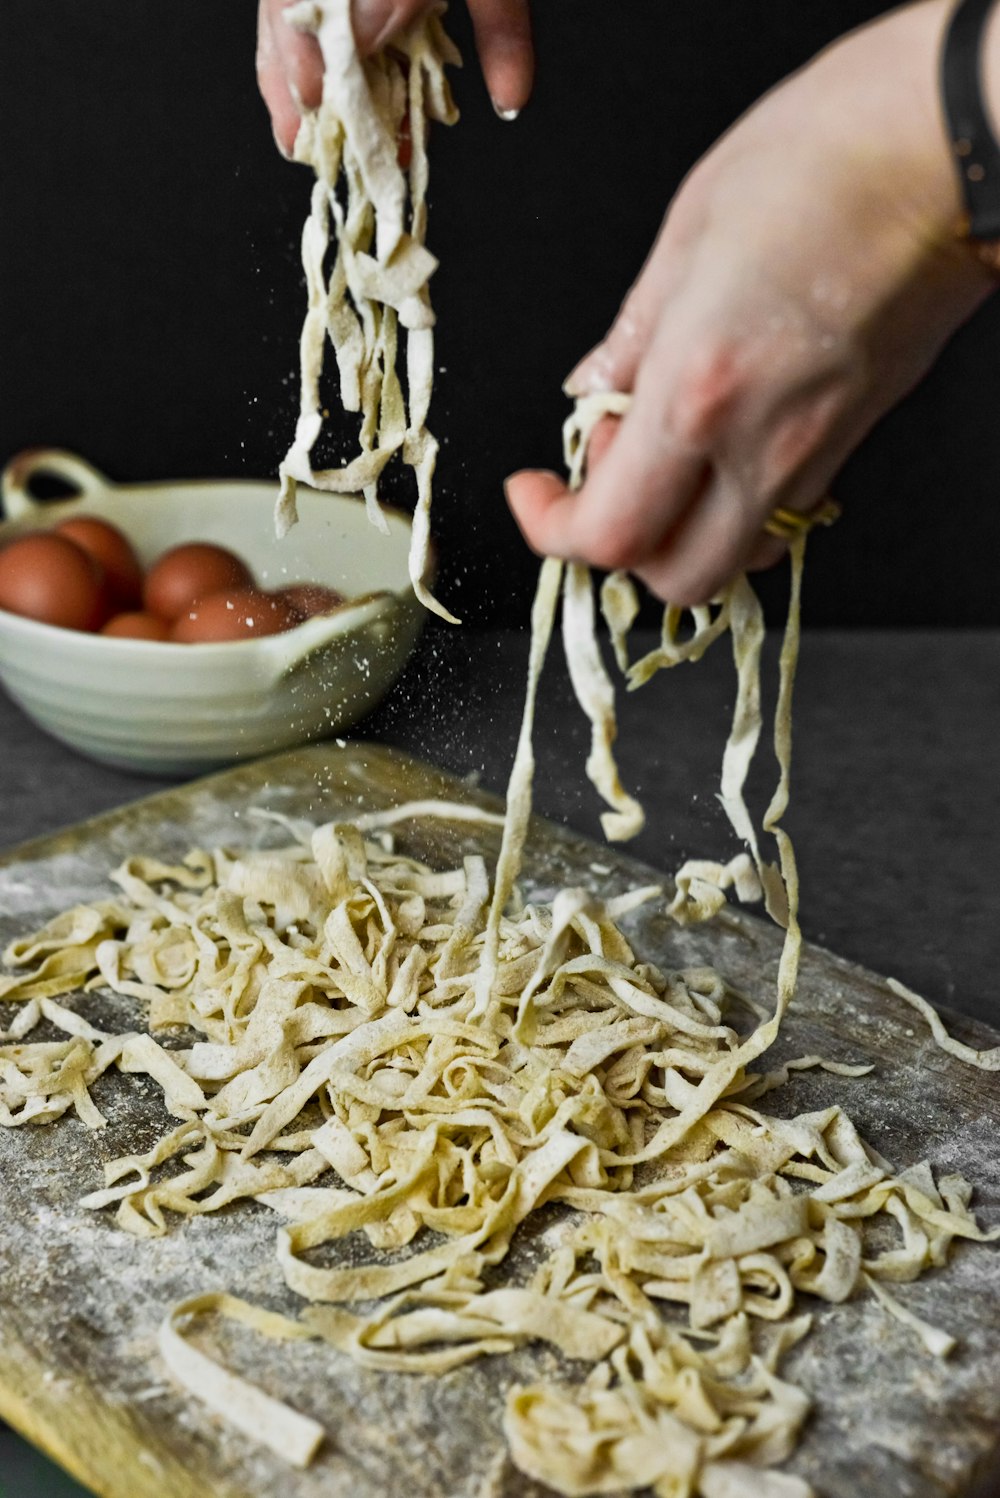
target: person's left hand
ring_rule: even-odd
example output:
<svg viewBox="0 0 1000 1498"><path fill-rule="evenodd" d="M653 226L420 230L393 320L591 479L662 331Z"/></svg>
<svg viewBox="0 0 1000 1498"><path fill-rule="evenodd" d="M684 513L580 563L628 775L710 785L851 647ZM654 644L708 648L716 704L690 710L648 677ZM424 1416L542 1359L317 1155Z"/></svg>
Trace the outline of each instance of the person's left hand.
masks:
<svg viewBox="0 0 1000 1498"><path fill-rule="evenodd" d="M260 91L270 112L276 141L283 154L291 156L303 108L317 108L322 96L322 59L316 39L287 24L282 13L289 0L259 0L257 70ZM497 113L504 119L513 119L530 97L534 65L528 0L468 0L485 83ZM352 22L359 53L368 57L386 44L429 6L430 0L352 0Z"/></svg>
<svg viewBox="0 0 1000 1498"><path fill-rule="evenodd" d="M937 97L937 60L951 0L926 0L891 13L840 41L758 103L694 168L671 205L657 242L610 333L572 374L565 388L573 395L631 392L631 407L619 423L607 418L595 431L585 483L572 494L556 474L527 470L508 479L508 502L535 552L633 572L659 597L683 606L705 602L742 568L771 565L786 548L763 530L775 508L806 512L821 498L845 459L878 419L923 375L950 336L997 284L955 235L962 205Z"/></svg>

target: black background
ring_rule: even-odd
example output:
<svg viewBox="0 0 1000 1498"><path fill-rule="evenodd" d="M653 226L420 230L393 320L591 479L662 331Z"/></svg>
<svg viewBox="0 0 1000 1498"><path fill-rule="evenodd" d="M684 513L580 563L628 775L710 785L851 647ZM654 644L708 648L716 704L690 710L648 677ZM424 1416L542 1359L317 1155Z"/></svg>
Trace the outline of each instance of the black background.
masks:
<svg viewBox="0 0 1000 1498"><path fill-rule="evenodd" d="M255 5L243 0L2 0L0 7L0 378L0 457L32 444L70 446L117 479L273 474L293 428L302 286L297 245L310 187L306 171L278 157L253 77ZM502 476L520 465L558 464L562 377L604 330L648 249L670 195L689 166L754 98L834 36L883 8L869 0L535 0L540 75L535 100L513 126L494 118L473 59L465 10L455 4L450 25L469 61L454 81L464 120L433 135L430 245L442 262L433 284L441 371L430 423L444 441L435 525L444 559L443 596L471 623L522 624L535 570L501 499ZM835 486L849 515L814 547L805 603L808 621L823 624L992 624L1000 622L996 560L1000 546L1000 298L956 338L931 376L871 437ZM770 578L765 591L774 614L784 581Z"/></svg>

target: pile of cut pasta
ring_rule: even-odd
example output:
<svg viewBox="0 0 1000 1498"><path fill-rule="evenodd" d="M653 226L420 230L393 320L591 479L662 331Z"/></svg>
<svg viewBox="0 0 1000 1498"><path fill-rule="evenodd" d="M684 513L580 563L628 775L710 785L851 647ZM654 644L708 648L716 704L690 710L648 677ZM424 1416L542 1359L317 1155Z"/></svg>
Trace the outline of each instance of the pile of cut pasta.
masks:
<svg viewBox="0 0 1000 1498"><path fill-rule="evenodd" d="M221 1294L196 1295L173 1309L161 1328L161 1353L175 1377L213 1409L296 1465L307 1465L324 1439L323 1427L216 1364L184 1336L187 1319L206 1312L237 1318L270 1337L319 1339L368 1367L433 1374L531 1342L547 1342L588 1376L510 1388L503 1422L513 1461L563 1495L645 1487L664 1498L807 1498L803 1480L771 1469L792 1455L811 1400L780 1376L781 1357L810 1330L801 1294L840 1303L868 1288L936 1354L951 1350L949 1334L918 1320L888 1288L943 1263L955 1238L983 1239L963 1178L935 1178L927 1162L896 1174L838 1106L784 1120L760 1111L759 1098L789 1075L752 1070L773 1039L793 988L798 936L792 899L774 1013L751 1015L714 970L664 968L635 955L619 924L628 911L663 895L655 886L603 901L582 889L561 890L549 907L522 902L515 885L525 830L513 797L496 875L474 854L454 869L432 869L394 851L391 824L414 816L500 821L467 805L420 803L320 827L279 819L289 839L281 849L193 851L175 867L136 855L113 873L117 896L69 911L9 947L4 958L21 972L0 981L0 1000L19 1007L0 1048L0 1124L47 1124L72 1111L93 1130L104 1124L90 1089L110 1067L151 1077L175 1123L147 1154L113 1161L83 1207L115 1211L121 1227L143 1239L172 1230L176 1220L253 1198L277 1213L276 1260L286 1285L309 1305L292 1319ZM744 616L728 598L741 684L726 759L730 812L740 824L747 743L757 739L759 609ZM760 887L753 856L681 869L670 908L680 922L711 916L731 884L748 896ZM495 1284L517 1228L543 1203L563 1204L566 1230L528 1279ZM80 988L109 989L135 1002L135 1029L106 1034L62 1001ZM370 1246L363 1261L317 1266L309 1252L362 1233ZM885 1222L898 1226L899 1244L876 1251L870 1239ZM536 660L518 763L526 764ZM861 1070L807 1057L797 1062L855 1075ZM42 1021L65 1038L32 1041Z"/></svg>

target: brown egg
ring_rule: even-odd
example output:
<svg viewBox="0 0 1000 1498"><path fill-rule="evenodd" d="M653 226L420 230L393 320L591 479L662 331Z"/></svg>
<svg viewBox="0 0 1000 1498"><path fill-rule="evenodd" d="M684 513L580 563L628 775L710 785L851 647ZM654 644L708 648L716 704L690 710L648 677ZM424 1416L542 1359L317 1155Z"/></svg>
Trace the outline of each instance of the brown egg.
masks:
<svg viewBox="0 0 1000 1498"><path fill-rule="evenodd" d="M345 602L345 596L334 589L317 583L302 582L283 587L275 592L275 596L284 600L305 619L332 612Z"/></svg>
<svg viewBox="0 0 1000 1498"><path fill-rule="evenodd" d="M130 541L119 528L97 517L80 515L68 518L54 527L54 533L68 537L103 566L114 606L122 611L137 608L141 600L143 579L141 566Z"/></svg>
<svg viewBox="0 0 1000 1498"><path fill-rule="evenodd" d="M170 626L168 622L151 613L140 611L133 611L118 614L107 622L101 630L101 634L110 637L166 642L170 636Z"/></svg>
<svg viewBox="0 0 1000 1498"><path fill-rule="evenodd" d="M143 608L169 621L177 619L203 600L224 590L245 590L253 588L254 580L247 566L228 549L211 543L198 542L180 545L166 552L152 565L147 574L143 591Z"/></svg>
<svg viewBox="0 0 1000 1498"><path fill-rule="evenodd" d="M170 632L171 640L182 643L216 643L237 641L276 634L295 627L302 618L286 601L272 595L251 589L221 592L204 599L175 621Z"/></svg>
<svg viewBox="0 0 1000 1498"><path fill-rule="evenodd" d="M0 552L0 608L34 620L75 630L92 631L99 629L111 612L107 584L103 569L89 554L67 537L50 533L31 533L10 542Z"/></svg>

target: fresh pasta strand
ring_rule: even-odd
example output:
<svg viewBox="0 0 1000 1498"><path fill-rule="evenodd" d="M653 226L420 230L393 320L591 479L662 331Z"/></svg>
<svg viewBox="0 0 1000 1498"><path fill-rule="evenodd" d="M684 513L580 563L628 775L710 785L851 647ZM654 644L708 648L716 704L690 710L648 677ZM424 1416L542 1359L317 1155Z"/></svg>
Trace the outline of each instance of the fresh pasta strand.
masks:
<svg viewBox="0 0 1000 1498"><path fill-rule="evenodd" d="M967 1064L986 1071L1000 1071L1000 1047L980 1051L963 1043L949 1034L940 1017L928 1001L895 979L889 978L886 983L890 990L917 1011L927 1023L936 1044L944 1051Z"/></svg>
<svg viewBox="0 0 1000 1498"><path fill-rule="evenodd" d="M295 157L315 170L316 180L301 246L308 302L300 343L300 409L293 441L279 469L281 483L276 516L279 537L295 523L297 483L340 494L363 491L372 522L386 529L377 498L378 480L395 453L414 471L417 491L409 563L411 582L422 604L451 622L459 621L432 596L426 581L430 563L430 515L437 446L426 425L434 372L433 316L428 283L437 263L426 247L428 164L426 142L428 122L453 123L458 116L445 78L445 65L461 62L442 25L443 5L433 6L394 39L392 47L363 62L354 46L349 0L299 0L284 11L287 22L315 35L324 60L323 98L318 110L306 113L296 138ZM335 353L343 409L360 414L359 453L340 468L314 469L310 455L324 425L320 383L327 336ZM396 370L399 338L405 338L406 395ZM409 164L401 164L398 142L405 123L411 144ZM332 226L335 231L334 265L326 272Z"/></svg>
<svg viewBox="0 0 1000 1498"><path fill-rule="evenodd" d="M186 1341L177 1324L184 1318L212 1311L242 1322L269 1336L300 1338L309 1334L297 1322L290 1322L226 1294L202 1294L175 1305L161 1326L159 1338L160 1352L169 1370L190 1392L252 1439L267 1446L295 1468L308 1467L326 1435L317 1421L302 1415L227 1370Z"/></svg>

